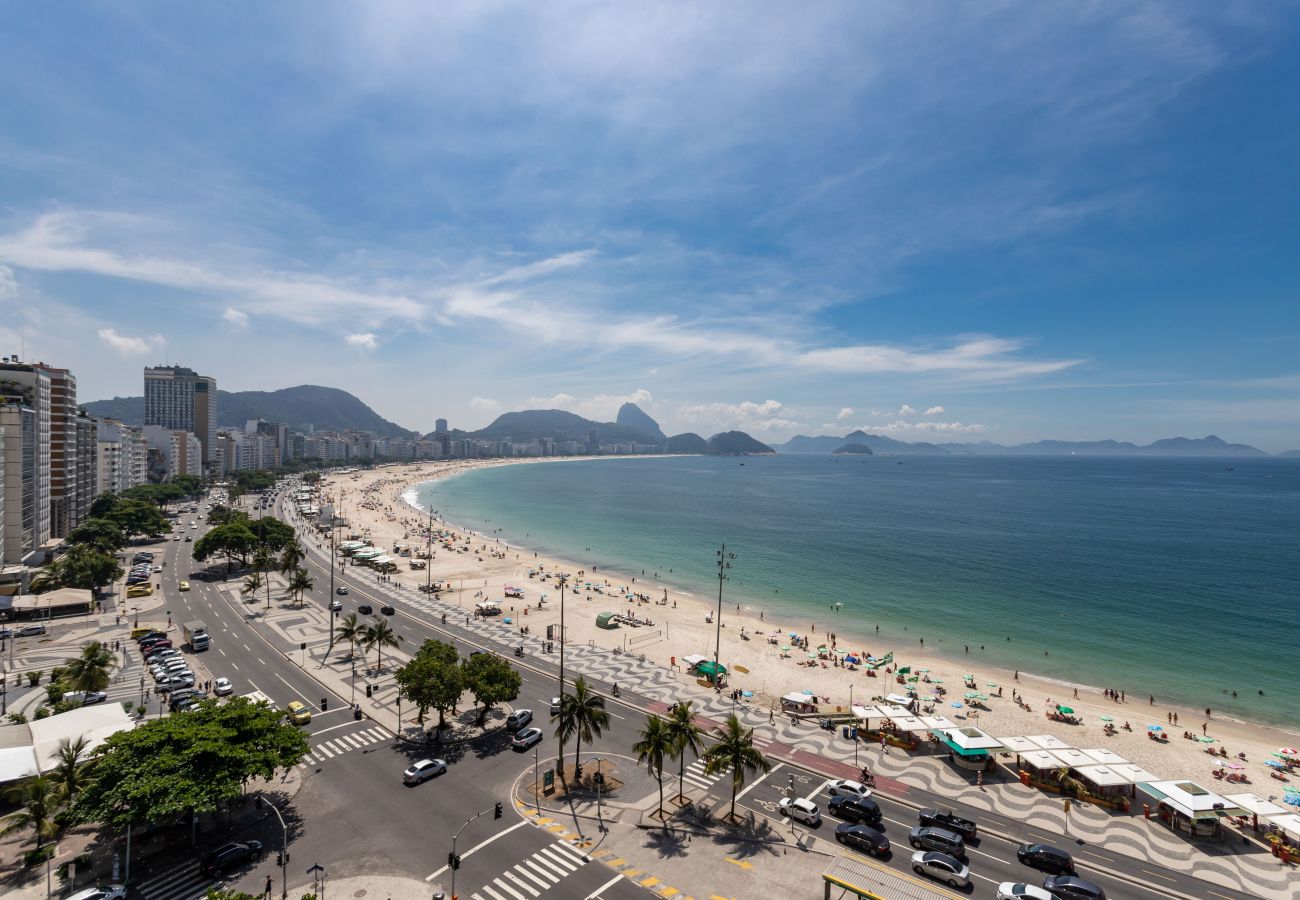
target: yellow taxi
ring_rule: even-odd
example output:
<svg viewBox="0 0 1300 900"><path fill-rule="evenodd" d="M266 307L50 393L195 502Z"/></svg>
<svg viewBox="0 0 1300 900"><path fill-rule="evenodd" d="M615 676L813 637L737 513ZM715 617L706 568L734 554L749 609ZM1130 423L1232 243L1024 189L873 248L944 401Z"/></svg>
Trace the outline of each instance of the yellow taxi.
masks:
<svg viewBox="0 0 1300 900"><path fill-rule="evenodd" d="M295 700L290 702L287 706L286 713L289 720L292 724L301 725L310 723L312 716L311 710L305 704L300 701Z"/></svg>
<svg viewBox="0 0 1300 900"><path fill-rule="evenodd" d="M190 584L187 580L183 580L179 582L179 590L184 592L190 590Z"/></svg>

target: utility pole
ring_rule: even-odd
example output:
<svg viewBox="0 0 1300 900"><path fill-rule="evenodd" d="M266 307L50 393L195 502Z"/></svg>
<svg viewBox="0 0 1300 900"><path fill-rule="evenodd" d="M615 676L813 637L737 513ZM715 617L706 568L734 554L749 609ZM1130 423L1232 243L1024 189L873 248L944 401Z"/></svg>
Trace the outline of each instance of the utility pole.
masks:
<svg viewBox="0 0 1300 900"><path fill-rule="evenodd" d="M713 679L716 692L721 690L720 655L720 634L722 611L723 583L726 578L726 570L732 568L732 562L736 557L734 553L727 553L724 542L717 554L717 562L719 577L718 608L715 626L716 635Z"/></svg>
<svg viewBox="0 0 1300 900"><path fill-rule="evenodd" d="M282 827L282 847L280 865L282 872L282 900L287 900L287 865L289 857L287 849L287 826L278 808L268 800L265 800L259 793L258 804L265 803L276 815Z"/></svg>
<svg viewBox="0 0 1300 900"><path fill-rule="evenodd" d="M432 598L431 580L432 568L431 564L432 556L432 545L433 531L434 511L430 508L429 515L429 521L427 535L427 546L425 563L426 571L426 594Z"/></svg>
<svg viewBox="0 0 1300 900"><path fill-rule="evenodd" d="M456 879L456 873L460 862L456 852L456 843L460 833L471 823L477 819L490 813L495 814L502 804L498 803L493 809L480 812L469 818L453 836L451 852L449 858L449 867L451 871L451 895L453 900L457 898L455 885Z"/></svg>
<svg viewBox="0 0 1300 900"><path fill-rule="evenodd" d="M559 690L560 712L563 713L564 685L564 659L565 637L565 590L567 585L568 575L563 574L556 576L561 590L559 639L560 645L559 676ZM562 737L559 742L559 751L557 755L557 766L562 774L563 768L564 743Z"/></svg>

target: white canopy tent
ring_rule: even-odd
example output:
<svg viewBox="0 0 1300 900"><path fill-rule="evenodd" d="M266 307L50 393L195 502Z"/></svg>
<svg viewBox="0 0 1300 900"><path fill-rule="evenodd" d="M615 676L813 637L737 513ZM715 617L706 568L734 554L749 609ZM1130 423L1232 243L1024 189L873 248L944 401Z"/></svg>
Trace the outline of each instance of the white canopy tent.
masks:
<svg viewBox="0 0 1300 900"><path fill-rule="evenodd" d="M944 716L923 716L920 720L924 723L931 729L940 730L952 729L958 727L956 724Z"/></svg>
<svg viewBox="0 0 1300 900"><path fill-rule="evenodd" d="M1040 771L1061 768L1063 764L1052 752L1044 750L1032 750L1034 751L1023 752L1018 754L1019 759L1025 764Z"/></svg>
<svg viewBox="0 0 1300 900"><path fill-rule="evenodd" d="M1129 761L1110 750L1102 748L1103 749L1086 749L1081 751L1096 762L1105 765L1121 765Z"/></svg>
<svg viewBox="0 0 1300 900"><path fill-rule="evenodd" d="M1036 736L1028 736L1028 740L1032 742L1042 749L1049 750L1071 749L1071 745L1059 739L1052 735L1038 735Z"/></svg>
<svg viewBox="0 0 1300 900"><path fill-rule="evenodd" d="M1090 757L1078 749L1067 748L1053 750L1053 754L1065 764L1073 768L1090 766L1096 762Z"/></svg>
<svg viewBox="0 0 1300 900"><path fill-rule="evenodd" d="M1007 750L1017 753L1024 753L1031 752L1043 749L1028 738L1023 736L1001 738Z"/></svg>
<svg viewBox="0 0 1300 900"><path fill-rule="evenodd" d="M47 771L58 763L59 741L66 739L71 742L83 736L88 743L88 749L93 751L111 735L117 732L133 728L135 723L120 703L107 703L79 708L29 723L36 760L42 771Z"/></svg>
<svg viewBox="0 0 1300 900"><path fill-rule="evenodd" d="M1127 776L1133 784L1142 784L1157 780L1158 776L1154 775L1138 765L1132 763L1113 764L1109 767Z"/></svg>
<svg viewBox="0 0 1300 900"><path fill-rule="evenodd" d="M1285 832L1291 839L1300 841L1300 815L1292 813L1285 815L1268 817L1267 821L1271 824L1276 826Z"/></svg>
<svg viewBox="0 0 1300 900"><path fill-rule="evenodd" d="M1145 783L1150 780L1151 774L1135 766L1120 766L1093 765L1074 768L1075 775L1100 787L1111 787Z"/></svg>
<svg viewBox="0 0 1300 900"><path fill-rule="evenodd" d="M6 784L40 774L33 747L28 745L24 746L6 747L0 750L0 784ZM26 728L16 725L6 727L15 728Z"/></svg>
<svg viewBox="0 0 1300 900"><path fill-rule="evenodd" d="M1255 794L1247 792L1233 795L1225 795L1224 799L1235 804L1252 813L1261 816L1275 816L1289 814L1287 809Z"/></svg>

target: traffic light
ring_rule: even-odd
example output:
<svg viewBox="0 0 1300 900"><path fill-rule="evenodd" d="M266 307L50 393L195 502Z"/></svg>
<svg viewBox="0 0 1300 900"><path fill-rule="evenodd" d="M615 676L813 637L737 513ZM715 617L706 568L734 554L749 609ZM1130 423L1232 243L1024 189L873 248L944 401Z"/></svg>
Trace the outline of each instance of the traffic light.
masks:
<svg viewBox="0 0 1300 900"><path fill-rule="evenodd" d="M450 869L457 870L460 868L460 857L453 852L449 852L448 865Z"/></svg>
<svg viewBox="0 0 1300 900"><path fill-rule="evenodd" d="M498 802L495 804L494 815L494 819L501 819L503 815L503 806L502 802Z"/></svg>

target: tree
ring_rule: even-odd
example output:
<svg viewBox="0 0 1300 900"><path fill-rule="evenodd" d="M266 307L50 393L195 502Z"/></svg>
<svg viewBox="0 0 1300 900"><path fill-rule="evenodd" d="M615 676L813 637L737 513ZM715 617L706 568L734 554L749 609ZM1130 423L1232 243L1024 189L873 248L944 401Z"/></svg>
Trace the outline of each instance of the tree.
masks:
<svg viewBox="0 0 1300 900"><path fill-rule="evenodd" d="M753 729L744 729L734 714L729 716L724 726L715 729L713 735L718 742L704 752L706 774L722 774L730 770L732 794L729 818L735 819L736 794L745 782L747 772L766 773L771 770L771 765L753 744Z"/></svg>
<svg viewBox="0 0 1300 900"><path fill-rule="evenodd" d="M247 565L249 554L256 548L257 540L246 521L234 520L211 529L194 543L193 554L196 560L202 562L215 555L222 555L226 557L228 574L234 561L238 560L241 567Z"/></svg>
<svg viewBox="0 0 1300 900"><path fill-rule="evenodd" d="M69 548L57 565L59 581L65 586L92 591L97 596L102 587L121 578L124 572L114 556L85 544L76 544Z"/></svg>
<svg viewBox="0 0 1300 900"><path fill-rule="evenodd" d="M461 666L465 688L473 694L476 704L480 705L478 721L481 727L493 706L499 703L512 701L518 697L522 681L520 674L504 659L494 654L480 653L469 657Z"/></svg>
<svg viewBox="0 0 1300 900"><path fill-rule="evenodd" d="M242 594L246 596L245 602L249 604L256 602L256 596L258 591L262 588L263 582L263 577L260 571L255 571L245 578L240 589Z"/></svg>
<svg viewBox="0 0 1300 900"><path fill-rule="evenodd" d="M673 754L676 746L673 733L667 723L657 715L651 713L647 718L646 724L640 733L640 740L633 745L632 750L638 754L638 763L645 763L648 769L657 779L659 790L659 815L663 816L663 769L665 757Z"/></svg>
<svg viewBox="0 0 1300 900"><path fill-rule="evenodd" d="M267 574L275 567L276 559L265 545L261 545L256 552L253 561L253 565L256 572ZM267 609L270 609L271 601L270 590L271 586L269 578L264 576L263 580L266 590Z"/></svg>
<svg viewBox="0 0 1300 900"><path fill-rule="evenodd" d="M162 534L171 530L170 524L156 504L140 499L128 498L121 500L107 516L113 522L129 537L144 535Z"/></svg>
<svg viewBox="0 0 1300 900"><path fill-rule="evenodd" d="M285 722L281 711L270 705L234 696L221 704L209 700L182 716L172 716L144 722L136 728L112 734L101 747L93 781L82 789L71 807L70 818L76 822L97 822L118 831L133 822L162 821L181 816L215 811L220 803L242 795L250 778L270 779L298 763L308 750L308 740L301 730Z"/></svg>
<svg viewBox="0 0 1300 900"><path fill-rule="evenodd" d="M170 484L182 492L184 497L192 499L198 497L202 492L203 485L202 479L197 476L188 474L175 475L171 480Z"/></svg>
<svg viewBox="0 0 1300 900"><path fill-rule="evenodd" d="M233 510L229 507L223 504L213 504L207 514L207 520L210 525L215 527L227 524L240 517L247 521L247 517L244 513Z"/></svg>
<svg viewBox="0 0 1300 900"><path fill-rule="evenodd" d="M667 727L673 739L674 747L673 756L679 760L679 804L683 802L685 757L689 750L697 759L703 750L702 730L693 723L693 701L679 701L669 711Z"/></svg>
<svg viewBox="0 0 1300 900"><path fill-rule="evenodd" d="M339 640L348 640L350 647L350 657L355 656L355 645L364 638L366 626L359 621L356 613L350 613L341 619L336 629L336 635Z"/></svg>
<svg viewBox="0 0 1300 900"><path fill-rule="evenodd" d="M279 571L286 576L298 569L305 558L305 550L296 538L287 544L281 552Z"/></svg>
<svg viewBox="0 0 1300 900"><path fill-rule="evenodd" d="M382 651L385 647L396 648L404 640L403 636L396 633L386 619L376 617L371 625L366 627L363 633L362 641L367 649L373 648L377 649L377 670L382 670Z"/></svg>
<svg viewBox="0 0 1300 900"><path fill-rule="evenodd" d="M260 544L264 545L270 553L279 553L291 542L297 539L293 527L271 516L265 516L260 518L248 520L248 525Z"/></svg>
<svg viewBox="0 0 1300 900"><path fill-rule="evenodd" d="M90 518L75 528L67 535L66 543L70 545L85 545L93 549L112 554L124 547L126 543L125 535L114 521L103 518Z"/></svg>
<svg viewBox="0 0 1300 900"><path fill-rule="evenodd" d="M436 709L439 714L438 728L445 726L445 713L456 708L464 689L464 681L458 653L454 646L440 641L426 639L412 659L395 672L395 680L399 688L399 696L417 706L419 723L423 723L429 709Z"/></svg>
<svg viewBox="0 0 1300 900"><path fill-rule="evenodd" d="M4 826L0 830L0 836L6 836L28 830L32 831L38 848L42 847L45 840L54 836L59 830L54 818L59 806L58 790L48 777L38 776L19 783L5 792L6 799L20 807L17 811L0 819Z"/></svg>
<svg viewBox="0 0 1300 900"><path fill-rule="evenodd" d="M85 735L72 740L63 737L59 742L57 753L58 760L48 777L54 786L60 803L72 803L77 795L90 781L89 771L93 764L89 751L89 743Z"/></svg>
<svg viewBox="0 0 1300 900"><path fill-rule="evenodd" d="M93 641L84 647L80 656L67 660L63 678L73 690L86 692L103 690L109 683L111 670L114 660L112 652L100 641Z"/></svg>
<svg viewBox="0 0 1300 900"><path fill-rule="evenodd" d="M289 589L296 597L300 606L302 605L304 591L311 591L314 587L314 581L310 576L306 569L298 568L293 571L288 584Z"/></svg>
<svg viewBox="0 0 1300 900"><path fill-rule="evenodd" d="M120 500L119 495L112 493L102 493L93 500L88 513L89 517L93 519L97 519L108 518L110 513L115 509Z"/></svg>
<svg viewBox="0 0 1300 900"><path fill-rule="evenodd" d="M609 717L604 707L604 698L594 692L584 678L578 676L573 685L573 693L562 694L560 711L551 717L558 720L556 736L562 744L572 737L576 737L575 758L575 779L581 777L580 747L583 740L590 742L602 735L603 729L609 727Z"/></svg>

